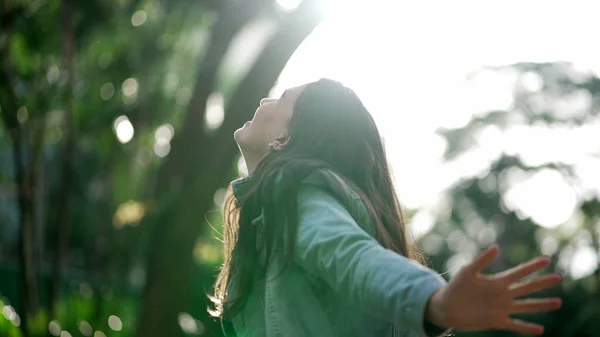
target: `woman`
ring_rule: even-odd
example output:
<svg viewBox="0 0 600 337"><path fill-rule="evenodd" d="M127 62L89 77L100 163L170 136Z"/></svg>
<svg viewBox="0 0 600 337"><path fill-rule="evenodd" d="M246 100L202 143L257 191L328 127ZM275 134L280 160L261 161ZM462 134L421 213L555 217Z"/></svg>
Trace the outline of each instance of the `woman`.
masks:
<svg viewBox="0 0 600 337"><path fill-rule="evenodd" d="M483 275L479 272L491 263L499 251L495 245L487 249L466 266L448 283L436 273L420 264L421 256L408 240L408 231L394 188L381 138L373 119L354 92L335 81L323 79L316 82L289 89L278 99L263 99L252 120L236 131L234 136L248 167L249 177L234 181L224 209L225 260L215 285L213 314L232 324L237 336L436 336L448 332L450 328L461 330L505 329L527 334L541 334L544 327L510 318L510 314L539 312L560 308L561 300L554 298L525 300L518 297L559 284L561 275L549 275L526 281L520 280L549 264L549 258L541 257L496 275Z"/></svg>

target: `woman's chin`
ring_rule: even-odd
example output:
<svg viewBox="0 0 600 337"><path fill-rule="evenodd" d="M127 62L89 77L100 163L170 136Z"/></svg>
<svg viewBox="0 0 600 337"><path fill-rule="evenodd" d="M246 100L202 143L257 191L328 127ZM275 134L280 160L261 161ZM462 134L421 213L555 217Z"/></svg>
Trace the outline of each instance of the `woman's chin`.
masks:
<svg viewBox="0 0 600 337"><path fill-rule="evenodd" d="M249 127L250 126L245 124L245 125L241 127L234 132L234 139L235 139L237 143L243 143L246 138L247 140L250 131Z"/></svg>

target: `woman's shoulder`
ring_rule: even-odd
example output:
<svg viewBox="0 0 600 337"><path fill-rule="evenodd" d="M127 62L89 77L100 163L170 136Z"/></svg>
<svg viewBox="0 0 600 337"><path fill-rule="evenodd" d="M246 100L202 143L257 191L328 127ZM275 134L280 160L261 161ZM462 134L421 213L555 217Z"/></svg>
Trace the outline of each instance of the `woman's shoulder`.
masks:
<svg viewBox="0 0 600 337"><path fill-rule="evenodd" d="M342 176L330 169L324 168L313 170L300 184L305 187L308 186L315 187L324 190L337 197L343 196L345 198L350 197L348 198L354 199L358 198L358 195L348 182L342 178Z"/></svg>
<svg viewBox="0 0 600 337"><path fill-rule="evenodd" d="M369 218L368 212L364 204L357 191L338 174L332 170L326 169L320 169L314 171L303 180L298 195L298 200L300 204L317 200L322 204L326 204L334 208L343 208L363 227L368 228Z"/></svg>

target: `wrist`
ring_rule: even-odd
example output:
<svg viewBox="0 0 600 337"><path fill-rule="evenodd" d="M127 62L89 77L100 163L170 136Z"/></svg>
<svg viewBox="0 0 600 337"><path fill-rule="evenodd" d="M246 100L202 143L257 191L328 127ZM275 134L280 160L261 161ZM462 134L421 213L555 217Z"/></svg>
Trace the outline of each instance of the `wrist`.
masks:
<svg viewBox="0 0 600 337"><path fill-rule="evenodd" d="M425 314L425 320L430 323L440 327L450 327L446 319L446 315L444 311L443 298L443 292L447 286L444 286L434 291L428 300L426 307Z"/></svg>

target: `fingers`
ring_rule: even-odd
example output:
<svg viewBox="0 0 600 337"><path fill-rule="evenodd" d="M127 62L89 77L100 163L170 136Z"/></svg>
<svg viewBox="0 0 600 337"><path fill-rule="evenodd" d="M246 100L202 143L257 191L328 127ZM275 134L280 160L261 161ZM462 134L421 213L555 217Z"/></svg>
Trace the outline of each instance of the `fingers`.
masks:
<svg viewBox="0 0 600 337"><path fill-rule="evenodd" d="M520 297L526 295L545 289L555 286L561 283L562 279L561 274L551 274L553 275L548 275L531 280L515 284L510 287L510 292L513 298Z"/></svg>
<svg viewBox="0 0 600 337"><path fill-rule="evenodd" d="M530 335L540 335L544 332L544 328L540 325L531 323L516 319L509 319L504 327L505 329L513 331L521 334Z"/></svg>
<svg viewBox="0 0 600 337"><path fill-rule="evenodd" d="M513 301L511 308L511 314L535 313L555 310L560 308L562 304L562 300L559 298L545 298L541 299L531 299L519 300Z"/></svg>
<svg viewBox="0 0 600 337"><path fill-rule="evenodd" d="M527 276L549 265L551 260L547 257L538 257L517 266L495 275L496 278L501 279L509 283L514 283Z"/></svg>
<svg viewBox="0 0 600 337"><path fill-rule="evenodd" d="M474 273L478 273L491 264L492 261L497 257L499 250L498 245L494 244L481 253L469 264L467 268L471 270Z"/></svg>

